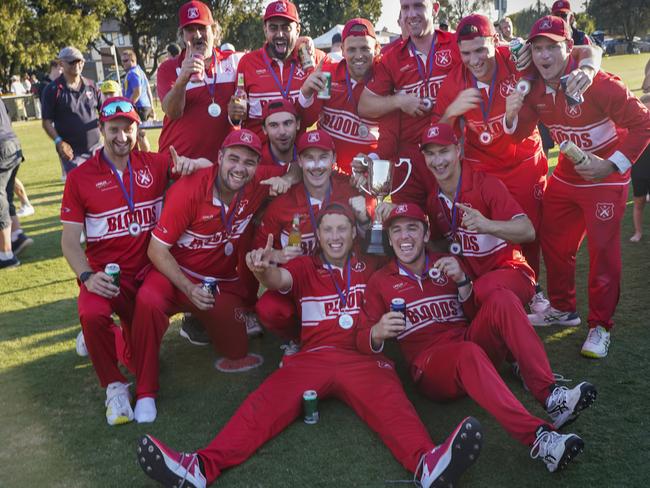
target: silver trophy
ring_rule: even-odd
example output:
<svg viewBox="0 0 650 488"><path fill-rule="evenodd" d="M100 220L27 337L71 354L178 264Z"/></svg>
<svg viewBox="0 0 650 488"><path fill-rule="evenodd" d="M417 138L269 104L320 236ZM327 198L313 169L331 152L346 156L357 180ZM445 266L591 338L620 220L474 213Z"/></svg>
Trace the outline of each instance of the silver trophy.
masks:
<svg viewBox="0 0 650 488"><path fill-rule="evenodd" d="M401 158L396 165L390 160L370 159L368 163L364 157L353 158L355 161L368 168L367 189L360 184L360 189L372 196L376 198L377 207L389 196L401 190L409 179L412 169L411 159ZM382 222L377 212L375 212L375 218L371 228L366 253L376 255L386 255L383 239L383 227ZM407 174L402 183L396 188L392 190L394 168L399 167L404 164L407 164Z"/></svg>

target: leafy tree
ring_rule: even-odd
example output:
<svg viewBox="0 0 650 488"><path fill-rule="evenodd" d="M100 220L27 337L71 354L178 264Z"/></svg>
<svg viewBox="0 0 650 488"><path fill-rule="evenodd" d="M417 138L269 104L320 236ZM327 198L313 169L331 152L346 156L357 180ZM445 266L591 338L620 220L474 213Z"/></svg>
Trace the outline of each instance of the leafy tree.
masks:
<svg viewBox="0 0 650 488"><path fill-rule="evenodd" d="M101 19L111 16L121 15L122 7L120 0L3 0L0 4L0 75L0 83L6 84L12 74L45 66L51 60L55 58L61 48L67 45L73 45L84 51L90 42L98 36Z"/></svg>
<svg viewBox="0 0 650 488"><path fill-rule="evenodd" d="M302 25L302 33L315 38L321 35L337 24L343 24L351 18L360 17L366 18L374 23L381 17L382 0L296 0L295 2L299 9Z"/></svg>
<svg viewBox="0 0 650 488"><path fill-rule="evenodd" d="M590 0L587 12L596 19L596 23L598 27L608 29L615 34L622 34L627 41L631 42L635 36L645 34L650 27L650 0Z"/></svg>
<svg viewBox="0 0 650 488"><path fill-rule="evenodd" d="M464 17L470 14L482 11L488 8L493 4L493 0L440 0L441 5L439 13L439 18L445 18L450 26L455 26Z"/></svg>
<svg viewBox="0 0 650 488"><path fill-rule="evenodd" d="M534 23L541 17L550 14L550 9L542 4L539 11L536 5L522 10L509 16L513 23L515 34L520 37L527 38L528 35Z"/></svg>
<svg viewBox="0 0 650 488"><path fill-rule="evenodd" d="M592 33L596 30L596 21L594 17L585 12L575 13L577 28L582 31L588 34L588 35Z"/></svg>

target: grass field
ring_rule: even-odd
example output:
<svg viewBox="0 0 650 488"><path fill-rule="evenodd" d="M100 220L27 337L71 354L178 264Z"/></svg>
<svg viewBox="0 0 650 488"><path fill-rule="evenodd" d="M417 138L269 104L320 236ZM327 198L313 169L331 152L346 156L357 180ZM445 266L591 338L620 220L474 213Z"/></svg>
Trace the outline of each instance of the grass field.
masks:
<svg viewBox="0 0 650 488"><path fill-rule="evenodd" d="M161 385L158 420L153 424L110 427L105 424L103 403L106 395L99 387L89 359L76 356L73 343L79 329L76 307L77 285L60 252L59 202L63 188L54 149L36 121L14 124L27 158L19 173L38 212L23 221L26 231L36 242L21 258L23 266L0 274L0 487L133 487L152 486L135 462L136 439L145 432L152 433L180 450L193 450L208 442L244 399L277 366L280 357L279 342L270 336L252 340L251 349L264 355L267 363L259 370L231 377L213 370L214 355L210 348L192 347L178 336L178 321L174 322L164 341L161 356ZM623 289L608 359L599 362L580 358L579 349L586 334L586 327L540 330L554 370L573 380L587 379L598 385L599 401L571 427L586 442L586 450L565 473L549 474L541 462L530 460L526 449L507 436L497 423L468 398L441 406L418 396L407 379L405 387L435 441L442 440L463 416L474 415L484 424L486 440L480 459L462 480L465 487L534 487L539 486L646 487L650 485L649 362L647 348L650 343L649 312L650 226L642 243L633 245L626 240L631 234L631 211L626 214L623 230ZM321 402L321 422L313 427L298 421L242 465L226 472L215 485L225 487L383 487L386 480L408 479L410 475L396 462L381 442L347 407L336 401ZM607 58L605 68L622 76L632 88L640 87L642 70L649 55ZM578 257L579 312L585 318L587 258L584 246ZM542 410L504 368L504 377L518 397L537 415L543 415ZM402 378L407 378L403 363L398 363Z"/></svg>

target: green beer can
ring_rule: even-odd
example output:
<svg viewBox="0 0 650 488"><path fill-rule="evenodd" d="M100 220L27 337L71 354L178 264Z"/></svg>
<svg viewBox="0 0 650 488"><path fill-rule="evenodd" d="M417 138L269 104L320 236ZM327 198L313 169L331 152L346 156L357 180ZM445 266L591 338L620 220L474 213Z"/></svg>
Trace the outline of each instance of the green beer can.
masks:
<svg viewBox="0 0 650 488"><path fill-rule="evenodd" d="M325 76L326 80L326 84L324 88L320 91L317 94L317 98L320 99L330 99L331 97L331 84L332 76L330 72L323 72L322 75Z"/></svg>
<svg viewBox="0 0 650 488"><path fill-rule="evenodd" d="M110 263L105 266L104 273L111 277L114 285L119 288L120 286L120 268L118 264L114 263Z"/></svg>
<svg viewBox="0 0 650 488"><path fill-rule="evenodd" d="M318 402L317 392L314 390L308 390L303 393L303 399L304 421L305 423L310 425L315 424L319 421Z"/></svg>

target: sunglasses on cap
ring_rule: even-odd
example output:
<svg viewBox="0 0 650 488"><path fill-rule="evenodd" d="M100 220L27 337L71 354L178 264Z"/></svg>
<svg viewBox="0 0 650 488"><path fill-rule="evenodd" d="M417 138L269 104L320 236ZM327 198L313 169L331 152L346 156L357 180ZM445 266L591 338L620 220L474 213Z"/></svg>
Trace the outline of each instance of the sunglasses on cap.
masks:
<svg viewBox="0 0 650 488"><path fill-rule="evenodd" d="M133 104L129 102L121 100L117 100L119 101L112 102L108 104L101 109L101 115L105 117L111 116L119 112L123 113L127 113L131 112L135 110Z"/></svg>

